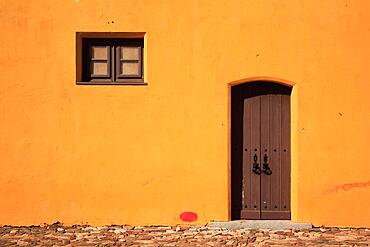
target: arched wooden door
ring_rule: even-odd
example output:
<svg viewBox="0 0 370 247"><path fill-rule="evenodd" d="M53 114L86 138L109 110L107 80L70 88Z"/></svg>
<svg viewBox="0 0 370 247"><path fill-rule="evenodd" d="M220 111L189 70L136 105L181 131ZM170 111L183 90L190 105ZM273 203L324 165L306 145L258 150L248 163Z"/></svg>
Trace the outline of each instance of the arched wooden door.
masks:
<svg viewBox="0 0 370 247"><path fill-rule="evenodd" d="M270 82L258 81L232 87L231 122L231 172L232 186L231 190L232 208L232 219L290 219L290 101L291 87Z"/></svg>

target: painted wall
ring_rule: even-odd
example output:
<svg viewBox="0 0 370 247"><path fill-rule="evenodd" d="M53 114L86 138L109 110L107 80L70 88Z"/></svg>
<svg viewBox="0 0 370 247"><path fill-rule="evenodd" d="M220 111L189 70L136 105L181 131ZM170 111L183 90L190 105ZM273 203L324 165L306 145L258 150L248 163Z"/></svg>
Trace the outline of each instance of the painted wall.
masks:
<svg viewBox="0 0 370 247"><path fill-rule="evenodd" d="M370 2L366 0L348 1L310 1L290 0L284 1L142 0L107 1L89 0L12 1L0 0L1 41L0 53L0 224L27 225L60 221L66 224L128 224L141 225L182 223L178 215L185 211L197 212L199 225L212 220L227 220L229 207L229 88L231 82L251 77L268 76L294 82L292 125L293 154L292 173L292 220L331 226L370 226L370 166L368 161L370 133L370 86L368 73L370 66ZM80 31L147 32L147 86L79 86L75 84L76 34Z"/></svg>

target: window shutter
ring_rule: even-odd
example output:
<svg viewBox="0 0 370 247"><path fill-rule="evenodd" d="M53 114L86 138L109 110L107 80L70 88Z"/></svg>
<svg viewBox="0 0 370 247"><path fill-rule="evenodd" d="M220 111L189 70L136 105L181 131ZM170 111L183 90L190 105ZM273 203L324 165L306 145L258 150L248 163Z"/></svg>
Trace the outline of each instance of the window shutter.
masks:
<svg viewBox="0 0 370 247"><path fill-rule="evenodd" d="M142 74L142 51L141 53L142 48L141 46L137 44L138 45L122 46L118 46L117 49L117 55L118 53L117 60L116 68L117 72L117 78L121 79L126 78L141 78Z"/></svg>
<svg viewBox="0 0 370 247"><path fill-rule="evenodd" d="M83 40L82 65L82 79L83 81L78 84L100 84L104 85L113 84L144 84L143 73L143 52L144 42L142 38L87 38Z"/></svg>
<svg viewBox="0 0 370 247"><path fill-rule="evenodd" d="M91 55L90 70L91 78L110 78L110 47L108 46L91 46Z"/></svg>

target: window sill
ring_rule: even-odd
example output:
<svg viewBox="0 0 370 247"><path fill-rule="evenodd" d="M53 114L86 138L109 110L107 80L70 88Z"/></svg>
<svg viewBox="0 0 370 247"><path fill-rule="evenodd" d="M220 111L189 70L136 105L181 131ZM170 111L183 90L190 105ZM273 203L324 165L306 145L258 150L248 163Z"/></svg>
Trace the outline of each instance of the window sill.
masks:
<svg viewBox="0 0 370 247"><path fill-rule="evenodd" d="M77 85L102 85L117 86L128 85L132 85L143 86L148 85L148 83L143 81L136 81L118 82L103 82L92 81L88 82L76 82Z"/></svg>

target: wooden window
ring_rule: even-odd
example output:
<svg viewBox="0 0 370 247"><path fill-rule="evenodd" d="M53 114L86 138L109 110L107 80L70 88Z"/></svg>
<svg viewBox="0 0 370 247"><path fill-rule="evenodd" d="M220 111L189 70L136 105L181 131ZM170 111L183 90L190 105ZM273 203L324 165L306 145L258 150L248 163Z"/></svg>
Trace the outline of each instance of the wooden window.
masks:
<svg viewBox="0 0 370 247"><path fill-rule="evenodd" d="M143 45L144 43L142 38L84 38L82 41L82 78L83 82L79 82L79 84L144 84L143 75Z"/></svg>

